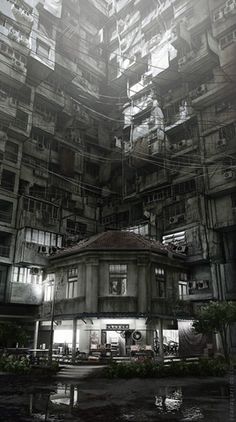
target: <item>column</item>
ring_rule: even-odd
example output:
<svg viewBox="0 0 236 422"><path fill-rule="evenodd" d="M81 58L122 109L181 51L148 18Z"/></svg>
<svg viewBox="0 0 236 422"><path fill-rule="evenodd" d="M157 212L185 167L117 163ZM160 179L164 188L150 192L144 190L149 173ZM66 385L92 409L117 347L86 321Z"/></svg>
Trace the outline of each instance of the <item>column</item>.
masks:
<svg viewBox="0 0 236 422"><path fill-rule="evenodd" d="M159 336L159 354L161 359L163 360L164 359L164 355L163 338L163 321L160 317L159 320L158 324Z"/></svg>
<svg viewBox="0 0 236 422"><path fill-rule="evenodd" d="M96 259L91 259L86 262L86 288L85 286L86 296L85 300L86 302L86 312L89 313L97 313L98 309L98 282L99 278L98 274L99 270L99 261Z"/></svg>
<svg viewBox="0 0 236 422"><path fill-rule="evenodd" d="M73 326L72 331L73 329L72 338L72 363L75 363L76 353L76 349L77 333L77 320L75 317L73 320Z"/></svg>
<svg viewBox="0 0 236 422"><path fill-rule="evenodd" d="M147 277L147 270L148 262L145 260L143 260L141 258L141 262L138 262L137 267L137 278L138 304L138 312L143 312L143 313L147 312L147 291L148 285L147 287L148 282Z"/></svg>
<svg viewBox="0 0 236 422"><path fill-rule="evenodd" d="M38 343L38 338L39 326L39 322L38 319L35 323L34 338L33 349L37 349ZM35 350L34 352L34 356L36 357L36 353L37 354Z"/></svg>

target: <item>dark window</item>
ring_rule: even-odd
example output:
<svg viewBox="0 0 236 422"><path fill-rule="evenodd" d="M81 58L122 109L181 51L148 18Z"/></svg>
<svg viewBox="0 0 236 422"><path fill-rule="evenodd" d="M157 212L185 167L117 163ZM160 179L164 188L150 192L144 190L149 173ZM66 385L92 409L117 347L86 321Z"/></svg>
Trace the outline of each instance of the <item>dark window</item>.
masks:
<svg viewBox="0 0 236 422"><path fill-rule="evenodd" d="M0 200L0 221L3 222L7 223L11 223L12 217L13 207L13 203L8 201Z"/></svg>
<svg viewBox="0 0 236 422"><path fill-rule="evenodd" d="M156 288L156 292L158 297L162 298L166 297L166 286L165 271L163 267L155 267L155 274Z"/></svg>
<svg viewBox="0 0 236 422"><path fill-rule="evenodd" d="M2 172L1 182L1 186L2 188L10 191L14 191L15 181L15 173L12 172L4 169Z"/></svg>
<svg viewBox="0 0 236 422"><path fill-rule="evenodd" d="M8 141L6 142L5 151L5 159L10 161L16 163L18 159L18 145L10 141Z"/></svg>

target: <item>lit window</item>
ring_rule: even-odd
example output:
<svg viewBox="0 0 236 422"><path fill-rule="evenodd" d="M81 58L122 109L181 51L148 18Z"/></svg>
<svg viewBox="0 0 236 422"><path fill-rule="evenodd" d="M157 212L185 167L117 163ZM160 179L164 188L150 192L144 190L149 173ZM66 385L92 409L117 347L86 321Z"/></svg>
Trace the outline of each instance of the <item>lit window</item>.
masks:
<svg viewBox="0 0 236 422"><path fill-rule="evenodd" d="M51 301L53 300L54 288L54 274L48 274L45 284L44 289L44 301Z"/></svg>
<svg viewBox="0 0 236 422"><path fill-rule="evenodd" d="M78 297L78 283L79 285L78 278L78 267L68 268L68 278L67 295L67 299L72 299L70 298Z"/></svg>
<svg viewBox="0 0 236 422"><path fill-rule="evenodd" d="M179 281L179 299L184 300L188 294L188 283L186 282Z"/></svg>
<svg viewBox="0 0 236 422"><path fill-rule="evenodd" d="M21 267L14 267L13 270L12 278L12 282L22 283L35 284L42 284L42 270L39 268L35 267L31 268Z"/></svg>
<svg viewBox="0 0 236 422"><path fill-rule="evenodd" d="M165 271L163 267L155 267L155 272L156 288L156 292L158 297L162 298L166 297L166 286Z"/></svg>
<svg viewBox="0 0 236 422"><path fill-rule="evenodd" d="M109 265L109 293L112 295L120 295L122 296L127 294L127 265L115 264L117 265Z"/></svg>

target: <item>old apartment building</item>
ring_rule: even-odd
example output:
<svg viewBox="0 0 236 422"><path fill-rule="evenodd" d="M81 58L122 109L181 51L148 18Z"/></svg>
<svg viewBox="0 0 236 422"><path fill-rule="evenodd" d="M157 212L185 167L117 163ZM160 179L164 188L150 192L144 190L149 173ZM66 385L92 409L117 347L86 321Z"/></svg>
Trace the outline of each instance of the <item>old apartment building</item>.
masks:
<svg viewBox="0 0 236 422"><path fill-rule="evenodd" d="M74 0L1 0L0 21L0 286L1 315L33 318L39 304L51 301L51 281L42 275L51 255L84 239L108 229L120 229L134 232L159 241L184 257L185 268L176 282L179 286L179 298L198 304L211 299L235 299L236 253L236 189L235 150L236 106L235 94L236 72L236 0ZM236 347L235 337L232 337L232 347Z"/></svg>

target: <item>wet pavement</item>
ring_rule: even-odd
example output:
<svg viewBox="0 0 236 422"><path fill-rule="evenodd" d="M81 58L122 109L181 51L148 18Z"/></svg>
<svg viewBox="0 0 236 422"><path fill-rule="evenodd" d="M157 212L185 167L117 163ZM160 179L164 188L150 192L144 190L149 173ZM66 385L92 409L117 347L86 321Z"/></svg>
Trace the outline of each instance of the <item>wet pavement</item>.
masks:
<svg viewBox="0 0 236 422"><path fill-rule="evenodd" d="M23 422L34 421L57 422L67 421L82 422L157 422L161 421L178 422L202 421L209 422L236 422L236 376L232 374L222 379L217 378L159 379L106 380L101 378L77 379L55 379L51 381L33 381L17 377L0 376L0 421L7 422Z"/></svg>

